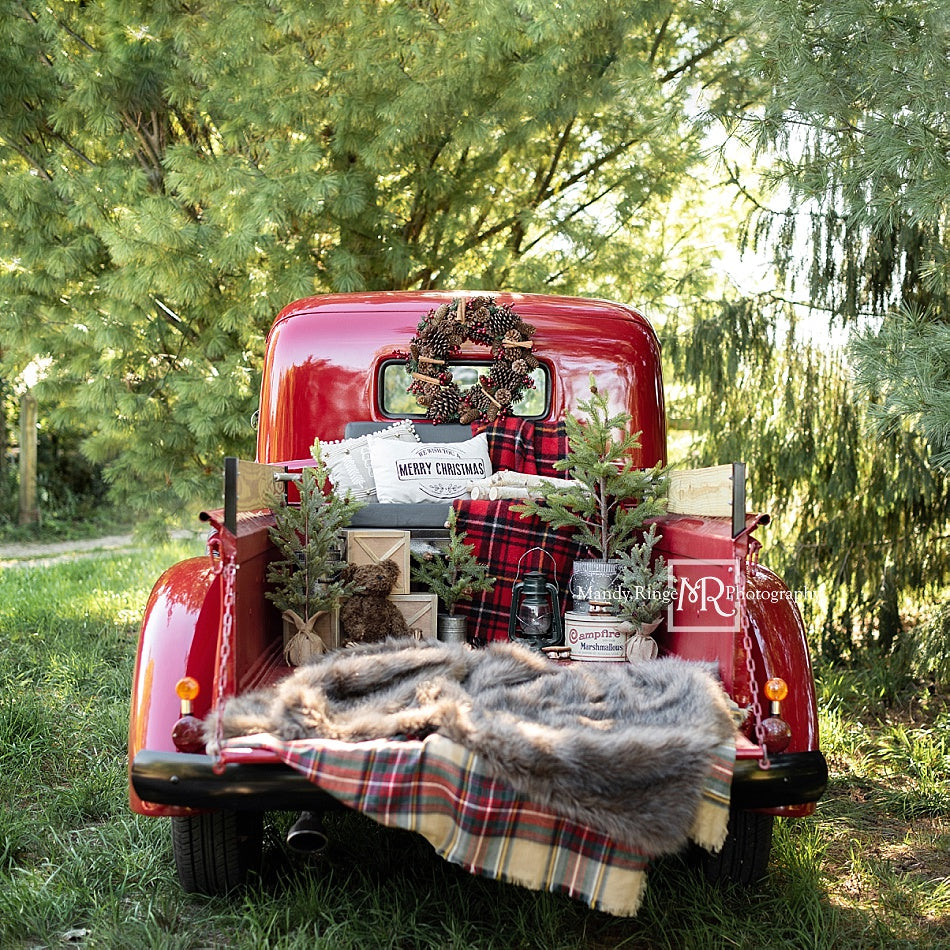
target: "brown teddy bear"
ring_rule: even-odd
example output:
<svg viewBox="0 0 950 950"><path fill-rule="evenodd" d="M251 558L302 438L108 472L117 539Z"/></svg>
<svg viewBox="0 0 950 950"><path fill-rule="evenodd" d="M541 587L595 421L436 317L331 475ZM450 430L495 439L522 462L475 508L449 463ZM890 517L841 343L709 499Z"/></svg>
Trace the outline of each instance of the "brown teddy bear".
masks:
<svg viewBox="0 0 950 950"><path fill-rule="evenodd" d="M361 590L344 601L340 609L341 636L344 642L377 642L392 636L409 636L410 632L403 616L395 605L387 599L399 575L399 566L390 559L375 564L361 565L348 565L341 574L341 581L356 583Z"/></svg>

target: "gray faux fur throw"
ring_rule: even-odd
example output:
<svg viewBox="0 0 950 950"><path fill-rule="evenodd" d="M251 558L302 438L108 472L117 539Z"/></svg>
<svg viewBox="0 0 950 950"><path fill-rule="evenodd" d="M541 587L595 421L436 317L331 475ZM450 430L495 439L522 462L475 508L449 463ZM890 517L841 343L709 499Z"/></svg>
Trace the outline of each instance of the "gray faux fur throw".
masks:
<svg viewBox="0 0 950 950"><path fill-rule="evenodd" d="M481 650L438 642L399 640L350 647L318 658L274 686L229 700L222 711L224 738L267 732L285 740L319 737L350 741L441 734L479 754L493 777L505 781L527 799L597 829L652 856L672 852L684 846L713 750L734 735L734 722L720 685L701 665L671 658L635 663L578 663L561 665L518 645L497 643ZM206 731L211 752L217 725L212 717Z"/></svg>

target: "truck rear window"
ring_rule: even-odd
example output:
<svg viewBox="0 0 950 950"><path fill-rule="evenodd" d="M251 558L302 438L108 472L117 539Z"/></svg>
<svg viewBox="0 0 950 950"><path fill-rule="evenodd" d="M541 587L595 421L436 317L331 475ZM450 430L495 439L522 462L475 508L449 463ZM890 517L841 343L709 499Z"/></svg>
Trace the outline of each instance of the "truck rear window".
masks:
<svg viewBox="0 0 950 950"><path fill-rule="evenodd" d="M425 410L407 390L412 381L403 362L387 361L380 368L379 389L380 409L385 417L402 418L425 415ZM530 373L536 388L527 390L511 409L511 414L523 418L543 418L549 404L550 378L546 367L541 366ZM477 383L478 377L490 371L491 363L487 361L453 362L451 364L453 377L463 392Z"/></svg>

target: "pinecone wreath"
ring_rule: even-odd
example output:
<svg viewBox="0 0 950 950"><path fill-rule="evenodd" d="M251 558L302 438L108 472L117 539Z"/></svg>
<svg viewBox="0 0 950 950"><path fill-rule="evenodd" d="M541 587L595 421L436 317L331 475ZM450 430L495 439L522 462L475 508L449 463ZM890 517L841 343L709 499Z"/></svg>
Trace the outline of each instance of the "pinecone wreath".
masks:
<svg viewBox="0 0 950 950"><path fill-rule="evenodd" d="M482 419L490 421L507 414L526 389L534 387L529 373L540 365L532 351L535 328L525 322L508 306L498 306L491 297L476 297L468 300L457 298L433 310L420 321L407 353L400 353L413 380L408 390L426 410L426 417L437 423L456 421L466 424ZM493 362L489 372L480 376L478 383L463 392L454 381L449 359L458 356L464 342L488 345Z"/></svg>

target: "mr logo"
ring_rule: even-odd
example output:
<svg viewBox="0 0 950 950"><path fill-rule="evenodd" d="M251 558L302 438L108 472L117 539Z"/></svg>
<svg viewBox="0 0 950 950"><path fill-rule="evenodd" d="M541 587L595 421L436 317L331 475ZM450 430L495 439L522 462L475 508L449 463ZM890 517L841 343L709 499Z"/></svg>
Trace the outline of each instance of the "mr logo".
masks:
<svg viewBox="0 0 950 950"><path fill-rule="evenodd" d="M737 608L738 588L736 580L737 562L733 560L670 559L670 564L675 592L668 609L668 629L682 632L714 632L738 630L740 614Z"/></svg>

